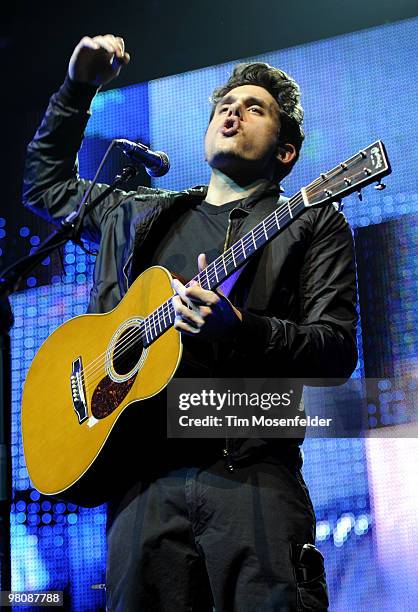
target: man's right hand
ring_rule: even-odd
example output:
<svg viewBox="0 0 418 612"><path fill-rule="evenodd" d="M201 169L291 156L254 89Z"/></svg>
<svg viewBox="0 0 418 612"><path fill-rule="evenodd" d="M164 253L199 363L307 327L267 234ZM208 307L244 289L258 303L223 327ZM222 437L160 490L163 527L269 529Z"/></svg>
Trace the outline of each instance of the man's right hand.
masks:
<svg viewBox="0 0 418 612"><path fill-rule="evenodd" d="M74 50L69 63L68 73L71 79L75 81L86 83L99 87L109 82L119 74L122 66L130 61L130 55L125 52L123 39L109 34L102 36L96 36L92 38L85 36L79 43Z"/></svg>

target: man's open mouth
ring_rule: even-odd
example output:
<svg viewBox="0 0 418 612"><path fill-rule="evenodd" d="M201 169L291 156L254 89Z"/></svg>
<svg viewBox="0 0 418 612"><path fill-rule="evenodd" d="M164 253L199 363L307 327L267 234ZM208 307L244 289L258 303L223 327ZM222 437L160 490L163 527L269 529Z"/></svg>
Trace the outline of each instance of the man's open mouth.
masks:
<svg viewBox="0 0 418 612"><path fill-rule="evenodd" d="M224 124L221 129L221 133L225 136L232 136L239 132L238 131L240 126L240 122L238 117L234 116L236 117L230 117L225 120Z"/></svg>

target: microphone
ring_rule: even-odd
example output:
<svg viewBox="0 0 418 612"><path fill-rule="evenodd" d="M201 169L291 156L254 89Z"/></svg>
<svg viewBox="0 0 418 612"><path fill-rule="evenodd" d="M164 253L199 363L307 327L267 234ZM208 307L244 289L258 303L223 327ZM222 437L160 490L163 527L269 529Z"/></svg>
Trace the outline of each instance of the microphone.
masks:
<svg viewBox="0 0 418 612"><path fill-rule="evenodd" d="M147 173L153 177L160 177L165 175L170 169L170 162L167 154L161 151L153 151L141 143L138 143L121 138L123 139L113 139L116 146L122 149L123 153L129 158L131 162L144 165Z"/></svg>

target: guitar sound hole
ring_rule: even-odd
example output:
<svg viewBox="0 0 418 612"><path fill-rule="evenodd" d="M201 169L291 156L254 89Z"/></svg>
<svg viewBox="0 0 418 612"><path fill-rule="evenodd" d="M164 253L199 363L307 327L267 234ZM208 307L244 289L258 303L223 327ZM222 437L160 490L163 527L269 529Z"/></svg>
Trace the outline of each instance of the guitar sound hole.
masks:
<svg viewBox="0 0 418 612"><path fill-rule="evenodd" d="M140 359L143 351L143 346L142 341L140 338L141 330L138 326L134 326L128 328L122 333L115 346L113 354L113 368L118 375L125 375L131 371L136 365Z"/></svg>

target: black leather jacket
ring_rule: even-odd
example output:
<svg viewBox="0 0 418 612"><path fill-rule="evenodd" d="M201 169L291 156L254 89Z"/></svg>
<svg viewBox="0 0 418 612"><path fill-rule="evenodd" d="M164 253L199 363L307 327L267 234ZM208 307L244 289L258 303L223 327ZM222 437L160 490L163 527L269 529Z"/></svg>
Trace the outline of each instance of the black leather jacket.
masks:
<svg viewBox="0 0 418 612"><path fill-rule="evenodd" d="M307 209L303 214L252 258L234 286L230 299L243 313L243 322L236 337L223 345L212 373L223 376L348 378L354 370L357 360L356 337L356 280L352 234L344 215L331 206L318 209ZM154 246L164 232L164 228L183 210L205 197L206 187L200 187L178 192L141 187L135 192L116 191L96 208L84 223L84 235L99 244L89 307L89 312L106 312L117 304L134 278L149 265ZM88 109L95 91L91 86L72 83L68 78L59 92L53 96L42 123L28 149L23 194L24 204L48 220L58 222L73 210L80 201L89 183L78 176L76 158L90 114ZM274 210L277 206L279 191L276 186L266 182L256 193L240 202L230 214L230 222L225 247L229 246ZM93 197L104 189L105 185L95 185Z"/></svg>

